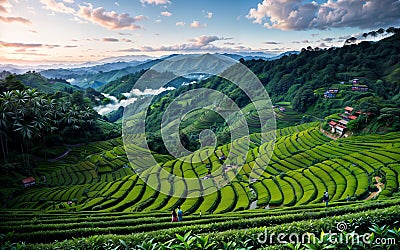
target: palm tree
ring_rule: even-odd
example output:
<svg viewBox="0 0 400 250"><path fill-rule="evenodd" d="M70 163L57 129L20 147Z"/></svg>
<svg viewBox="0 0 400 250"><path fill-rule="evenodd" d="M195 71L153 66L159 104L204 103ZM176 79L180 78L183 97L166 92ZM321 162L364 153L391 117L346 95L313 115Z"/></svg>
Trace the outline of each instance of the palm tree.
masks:
<svg viewBox="0 0 400 250"><path fill-rule="evenodd" d="M23 123L18 122L14 124L15 128L14 131L17 132L19 132L20 138L21 136L21 141L20 146L21 144L21 150L23 158L24 161L24 154L23 143L25 142L27 150L27 156L28 158L27 162L27 166L29 166L29 149L28 144L33 137L33 132L34 128L30 125L23 124Z"/></svg>
<svg viewBox="0 0 400 250"><path fill-rule="evenodd" d="M8 133L7 133L10 122L10 118L12 114L5 106L3 101L4 99L0 97L0 107L0 138L4 159L7 159L8 153Z"/></svg>

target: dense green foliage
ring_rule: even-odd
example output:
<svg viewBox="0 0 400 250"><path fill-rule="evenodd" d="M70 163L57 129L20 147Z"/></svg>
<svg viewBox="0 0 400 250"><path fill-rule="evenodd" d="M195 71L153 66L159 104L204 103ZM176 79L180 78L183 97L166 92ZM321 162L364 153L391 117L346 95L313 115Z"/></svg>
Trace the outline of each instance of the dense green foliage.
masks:
<svg viewBox="0 0 400 250"><path fill-rule="evenodd" d="M25 85L29 87L34 88L41 92L48 92L53 93L59 91L63 91L72 93L74 91L79 89L78 87L70 84L70 83L63 79L48 79L42 76L40 73L28 71L27 73L19 75L15 75L15 79L21 82Z"/></svg>
<svg viewBox="0 0 400 250"><path fill-rule="evenodd" d="M294 233L300 235L310 233L318 237L322 232L329 233L338 233L337 223L346 223L346 232L367 233L374 233L376 237L394 238L397 244L399 239L398 230L395 226L391 228L383 225L393 225L399 218L399 199L377 202L355 203L337 203L334 207L328 208L313 205L303 206L291 209L279 209L226 213L221 215L191 216L185 216L185 221L178 223L171 223L169 213L70 213L66 214L56 213L32 213L28 211L18 211L2 212L0 231L3 235L1 239L2 244L9 247L13 242L21 244L30 249L52 249L56 248L69 249L111 249L119 246L125 249L140 249L147 244L147 249L163 249L161 245L168 246L174 245L186 249L197 249L195 244L199 243L202 237L207 237L210 245L206 249L225 249L224 244L230 244L232 250L241 247L275 247L275 249L288 249L275 237L267 238L267 242L262 242L265 232L269 235L283 233L287 235ZM335 245L340 249L346 245ZM386 246L393 247L393 243ZM372 245L377 244L371 241ZM193 239L190 243L189 238Z"/></svg>

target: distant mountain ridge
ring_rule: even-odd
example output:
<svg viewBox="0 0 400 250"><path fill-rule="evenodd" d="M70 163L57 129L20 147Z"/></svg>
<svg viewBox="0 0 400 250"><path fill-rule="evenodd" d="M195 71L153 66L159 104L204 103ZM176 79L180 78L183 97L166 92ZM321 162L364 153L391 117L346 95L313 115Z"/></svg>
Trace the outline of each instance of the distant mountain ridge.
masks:
<svg viewBox="0 0 400 250"><path fill-rule="evenodd" d="M67 80L72 84L84 88L91 87L96 89L110 82L129 74L135 73L149 68L163 60L177 56L178 54L173 54L154 59L156 58L147 56L127 56L108 58L95 62L89 62L78 65L56 65L51 69L49 65L35 66L37 67L30 66L4 65L0 65L0 69L12 72L13 73L22 74L30 70L34 70L40 73L47 78L58 78ZM242 58L246 60L256 59L271 60L277 59L288 53L299 53L297 52L288 52L278 55L261 52L251 52L247 53L240 53L236 54L232 53L225 53L220 55L229 57L233 59L238 60Z"/></svg>

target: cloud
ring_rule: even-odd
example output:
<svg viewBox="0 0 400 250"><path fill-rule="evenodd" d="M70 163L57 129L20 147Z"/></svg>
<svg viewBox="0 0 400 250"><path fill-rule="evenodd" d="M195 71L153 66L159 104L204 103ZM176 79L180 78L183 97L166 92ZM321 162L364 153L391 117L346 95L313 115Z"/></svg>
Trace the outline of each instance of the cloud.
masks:
<svg viewBox="0 0 400 250"><path fill-rule="evenodd" d="M161 12L161 15L164 16L168 17L172 16L172 13L168 11Z"/></svg>
<svg viewBox="0 0 400 250"><path fill-rule="evenodd" d="M9 13L10 9L11 7L12 9L12 6L8 0L0 0L0 13Z"/></svg>
<svg viewBox="0 0 400 250"><path fill-rule="evenodd" d="M185 26L185 22L176 22L176 26Z"/></svg>
<svg viewBox="0 0 400 250"><path fill-rule="evenodd" d="M114 4L118 7L121 5L117 2L114 2Z"/></svg>
<svg viewBox="0 0 400 250"><path fill-rule="evenodd" d="M335 39L334 38L328 37L326 38L321 39L321 41L327 42L331 42Z"/></svg>
<svg viewBox="0 0 400 250"><path fill-rule="evenodd" d="M79 5L79 11L77 12L77 16L91 22L112 30L115 29L125 29L132 30L141 29L142 27L134 24L135 22L140 21L146 19L143 15L132 17L126 13L119 14L113 11L107 12L103 7L93 8L93 5L89 3L86 3L86 6Z"/></svg>
<svg viewBox="0 0 400 250"><path fill-rule="evenodd" d="M351 27L368 28L386 26L397 23L400 19L400 2L397 0L367 0L363 1L343 0L327 0L323 3L311 2L305 2L301 0L291 0L293 1L283 0L276 1L270 0L263 0L263 2L258 4L256 8L250 9L247 18L254 19L253 23L263 24L265 27L286 30L301 30L318 29L322 30L334 27L334 28Z"/></svg>
<svg viewBox="0 0 400 250"><path fill-rule="evenodd" d="M38 32L35 30L29 30L29 32L37 34Z"/></svg>
<svg viewBox="0 0 400 250"><path fill-rule="evenodd" d="M2 47L6 47L11 48L9 47L16 48L33 48L42 47L43 45L44 44L28 43L30 44L22 43L12 43L8 42L0 41L0 46Z"/></svg>
<svg viewBox="0 0 400 250"><path fill-rule="evenodd" d="M166 88L162 87L158 89L146 89L142 91L138 89L132 89L131 92L126 93L122 93L127 99L120 100L120 101L115 97L111 95L103 93L102 93L105 97L109 98L112 102L106 105L101 105L93 108L101 115L104 115L114 110L116 110L121 106L125 107L134 102L137 101L137 97L142 96L154 95L158 95L163 92L168 91L174 90L176 88L172 87L168 87Z"/></svg>
<svg viewBox="0 0 400 250"><path fill-rule="evenodd" d="M26 43L10 42L0 41L0 47L13 48L29 49L30 48L49 48L49 49L61 47L60 45L43 44L39 43Z"/></svg>
<svg viewBox="0 0 400 250"><path fill-rule="evenodd" d="M206 18L207 17L209 19L211 19L213 17L213 13L211 12L207 12Z"/></svg>
<svg viewBox="0 0 400 250"><path fill-rule="evenodd" d="M143 4L148 3L146 4L162 5L168 4L172 3L168 0L141 0L139 1Z"/></svg>
<svg viewBox="0 0 400 250"><path fill-rule="evenodd" d="M31 21L25 18L21 17L8 17L0 16L0 20L1 22L10 23L17 22L15 23L28 24L28 25L32 24ZM6 13L4 14L10 13L10 9L12 8L11 2L10 4L9 0L0 0L0 13Z"/></svg>
<svg viewBox="0 0 400 250"><path fill-rule="evenodd" d="M209 44L215 41L220 40L227 40L227 38L224 38L216 36L207 36L203 35L205 36L200 36L189 40L189 41L198 46L204 46Z"/></svg>
<svg viewBox="0 0 400 250"><path fill-rule="evenodd" d="M102 41L105 42L118 42L119 40L120 39L112 38L102 38Z"/></svg>
<svg viewBox="0 0 400 250"><path fill-rule="evenodd" d="M224 42L224 45L235 45L235 43L233 42Z"/></svg>
<svg viewBox="0 0 400 250"><path fill-rule="evenodd" d="M76 45L65 45L64 48L75 48L79 46Z"/></svg>
<svg viewBox="0 0 400 250"><path fill-rule="evenodd" d="M317 46L320 48L325 48L330 47L325 44L326 43L321 43Z"/></svg>
<svg viewBox="0 0 400 250"><path fill-rule="evenodd" d="M75 13L75 9L70 7L68 7L62 2L57 2L54 0L40 0L40 2L44 5L43 8L51 11L60 13L73 14Z"/></svg>
<svg viewBox="0 0 400 250"><path fill-rule="evenodd" d="M0 21L7 23L18 22L16 23L27 24L29 25L32 24L28 19L20 17L6 17L0 16Z"/></svg>
<svg viewBox="0 0 400 250"><path fill-rule="evenodd" d="M192 21L192 23L190 23L190 27L193 28L203 28L207 26L206 24L200 24L200 22L198 21L194 21L196 20Z"/></svg>
<svg viewBox="0 0 400 250"><path fill-rule="evenodd" d="M226 38L215 36L201 36L191 39L190 39L188 43L177 44L175 45L155 47L145 46L138 48L133 48L122 50L119 51L121 52L144 52L167 51L218 51L223 50L223 48L213 45L212 43L219 40L227 40L231 38Z"/></svg>
<svg viewBox="0 0 400 250"><path fill-rule="evenodd" d="M272 45L277 45L282 43L279 42L271 41L267 41L263 43L265 44Z"/></svg>
<svg viewBox="0 0 400 250"><path fill-rule="evenodd" d="M37 50L30 50L22 49L18 49L14 51L14 53L27 55L38 56L49 56L49 54L40 53L34 52Z"/></svg>
<svg viewBox="0 0 400 250"><path fill-rule="evenodd" d="M121 41L124 42L132 42L132 40L124 38L122 38Z"/></svg>
<svg viewBox="0 0 400 250"><path fill-rule="evenodd" d="M291 42L297 44L306 43L311 43L312 41L305 39L307 40L297 41L293 41Z"/></svg>

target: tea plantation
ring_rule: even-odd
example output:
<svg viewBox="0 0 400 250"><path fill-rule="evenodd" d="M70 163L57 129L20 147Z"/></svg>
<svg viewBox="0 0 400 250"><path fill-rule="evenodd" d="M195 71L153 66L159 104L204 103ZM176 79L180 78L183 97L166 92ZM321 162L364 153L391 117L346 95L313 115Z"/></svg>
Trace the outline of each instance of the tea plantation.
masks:
<svg viewBox="0 0 400 250"><path fill-rule="evenodd" d="M56 161L37 162L41 182L13 198L7 205L7 210L0 211L2 242L6 249L18 246L33 249L131 249L163 249L161 245L172 247L177 241L201 242L206 235L214 248L231 249L253 247L267 247L271 248L290 247L273 240L266 246L257 241L257 234L267 231L272 232L320 233L336 229L336 224L341 221L348 221L348 230L366 232L386 224L398 228L393 222L399 221L400 196L398 196L400 179L400 132L350 137L333 140L325 136L320 130L319 123L309 123L277 130L275 140L261 144L261 137L269 135L255 133L213 150L207 148L187 156L187 161L173 159L169 156L153 154L163 169L181 178L172 179L166 175L147 174L145 178L153 178L162 190L168 190L167 194L161 193L146 185L143 179L144 172L136 174L127 158L125 150L132 150L135 145L123 145L121 138L89 144L74 148L64 157ZM242 168L229 168L224 170L224 177L233 179L220 190L201 182L207 174L206 164L215 172L222 168L222 162L219 157L230 153L234 155L246 154L246 160ZM170 212L179 206L184 210L184 222L171 223ZM251 179L251 172L255 165L265 169L257 180ZM329 190L330 201L327 207L322 201L324 191ZM195 198L185 198L188 191L200 194ZM376 177L380 178L382 190L376 190ZM241 152L242 145L248 143L250 148ZM197 183L186 180L198 176ZM268 159L268 150L273 150L272 158ZM197 249L192 245L185 249ZM185 239L179 237L189 233ZM231 248L223 247L230 244Z"/></svg>

